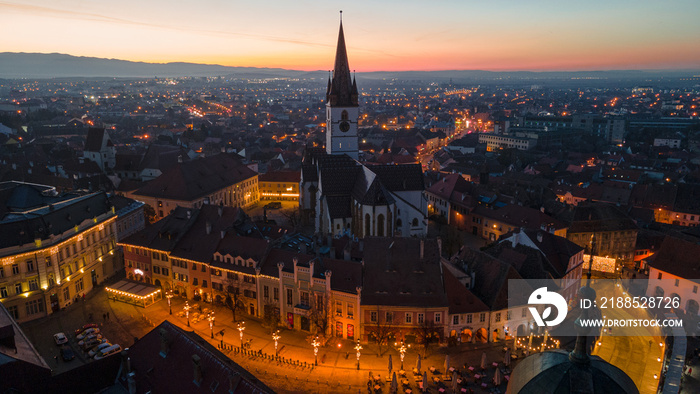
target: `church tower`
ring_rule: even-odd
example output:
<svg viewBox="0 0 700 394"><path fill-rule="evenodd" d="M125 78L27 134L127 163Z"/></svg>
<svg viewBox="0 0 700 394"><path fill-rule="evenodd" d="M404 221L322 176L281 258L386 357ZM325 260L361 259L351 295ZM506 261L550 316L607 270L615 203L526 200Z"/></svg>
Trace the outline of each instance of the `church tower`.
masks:
<svg viewBox="0 0 700 394"><path fill-rule="evenodd" d="M326 153L335 155L346 154L354 159L358 160L358 121L359 115L358 92L356 82L351 76L348 61L341 18L334 68L332 75L329 79L326 95L327 96L326 109Z"/></svg>

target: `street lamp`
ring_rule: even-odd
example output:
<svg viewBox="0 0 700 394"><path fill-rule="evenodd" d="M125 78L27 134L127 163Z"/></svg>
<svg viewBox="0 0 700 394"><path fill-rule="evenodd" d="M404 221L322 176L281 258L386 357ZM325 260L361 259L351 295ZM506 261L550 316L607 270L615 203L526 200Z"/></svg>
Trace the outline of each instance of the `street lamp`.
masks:
<svg viewBox="0 0 700 394"><path fill-rule="evenodd" d="M211 333L211 337L212 339L214 338L213 331L214 319L215 321L214 311L208 313L208 317L207 318L209 322L209 325Z"/></svg>
<svg viewBox="0 0 700 394"><path fill-rule="evenodd" d="M356 351L357 366L357 370L361 369L360 368L360 355L361 355L360 351L363 347L360 344L360 342L358 338L356 346L354 348Z"/></svg>
<svg viewBox="0 0 700 394"><path fill-rule="evenodd" d="M279 330L276 330L272 335L272 339L274 340L275 348L275 354L277 357L278 347L278 340L280 339Z"/></svg>
<svg viewBox="0 0 700 394"><path fill-rule="evenodd" d="M317 360L318 348L320 344L320 343L318 340L318 336L316 336L311 343L314 349L315 363L316 367L318 364Z"/></svg>
<svg viewBox="0 0 700 394"><path fill-rule="evenodd" d="M171 300L173 297L174 296L172 290L168 290L166 293L166 296L169 308L169 314L172 315Z"/></svg>
<svg viewBox="0 0 700 394"><path fill-rule="evenodd" d="M189 309L191 309L191 308L186 300L185 305L183 308L185 310L187 321L187 326L190 327L189 316Z"/></svg>
<svg viewBox="0 0 700 394"><path fill-rule="evenodd" d="M239 322L238 321L238 325L237 329L239 330L239 334L241 343L241 350L243 347L243 332L245 329L245 325L244 327L245 322L243 321Z"/></svg>
<svg viewBox="0 0 700 394"><path fill-rule="evenodd" d="M405 369L404 368L403 364L405 353L407 349L404 343L404 342L403 338L400 343L400 346L398 350L399 350L401 363L401 370Z"/></svg>

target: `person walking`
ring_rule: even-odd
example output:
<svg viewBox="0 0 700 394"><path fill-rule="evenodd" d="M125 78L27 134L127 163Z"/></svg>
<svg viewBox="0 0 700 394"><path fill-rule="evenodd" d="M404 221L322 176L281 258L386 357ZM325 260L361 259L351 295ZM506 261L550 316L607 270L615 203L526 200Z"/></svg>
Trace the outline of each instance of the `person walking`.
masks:
<svg viewBox="0 0 700 394"><path fill-rule="evenodd" d="M108 322L110 319L110 313L108 312L107 311L106 315Z"/></svg>
<svg viewBox="0 0 700 394"><path fill-rule="evenodd" d="M103 322L107 321L106 320L106 313L103 313Z"/></svg>

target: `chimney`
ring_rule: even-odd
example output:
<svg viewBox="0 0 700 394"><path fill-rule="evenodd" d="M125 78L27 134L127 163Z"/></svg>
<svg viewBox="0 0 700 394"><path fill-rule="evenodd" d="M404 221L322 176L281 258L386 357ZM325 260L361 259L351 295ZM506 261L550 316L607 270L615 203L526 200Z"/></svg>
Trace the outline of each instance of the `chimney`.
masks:
<svg viewBox="0 0 700 394"><path fill-rule="evenodd" d="M425 258L424 257L425 240L420 238L420 251L419 258L421 259Z"/></svg>
<svg viewBox="0 0 700 394"><path fill-rule="evenodd" d="M169 342L167 332L165 328L161 328L159 331L160 341L160 352L159 354L164 358L166 357L169 351Z"/></svg>
<svg viewBox="0 0 700 394"><path fill-rule="evenodd" d="M220 237L222 240L225 236L226 232L225 230L221 230L220 233Z"/></svg>
<svg viewBox="0 0 700 394"><path fill-rule="evenodd" d="M206 234L208 235L210 234L212 229L212 225L211 222L207 221L205 224L206 230Z"/></svg>
<svg viewBox="0 0 700 394"><path fill-rule="evenodd" d="M187 219L190 219L191 217L191 210L187 210Z"/></svg>
<svg viewBox="0 0 700 394"><path fill-rule="evenodd" d="M130 368L129 353L128 349L125 349L120 352L121 360L121 367L122 373L121 378L125 378L130 371Z"/></svg>
<svg viewBox="0 0 700 394"><path fill-rule="evenodd" d="M543 239L543 233L539 232L537 234L537 239L538 243L542 243Z"/></svg>
<svg viewBox="0 0 700 394"><path fill-rule="evenodd" d="M192 355L193 370L194 374L194 378L193 382L198 386L200 386L202 382L203 378L202 368L201 364L201 360L199 356L195 354L196 355Z"/></svg>
<svg viewBox="0 0 700 394"><path fill-rule="evenodd" d="M178 163L183 163L183 159L182 155L178 155Z"/></svg>
<svg viewBox="0 0 700 394"><path fill-rule="evenodd" d="M136 389L135 374L134 372L130 372L127 377L129 394L136 394Z"/></svg>

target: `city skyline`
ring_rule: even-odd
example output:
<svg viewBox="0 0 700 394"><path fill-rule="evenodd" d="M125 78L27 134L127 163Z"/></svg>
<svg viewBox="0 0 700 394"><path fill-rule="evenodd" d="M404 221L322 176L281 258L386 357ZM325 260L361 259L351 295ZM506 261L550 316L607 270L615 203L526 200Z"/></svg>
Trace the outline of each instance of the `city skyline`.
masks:
<svg viewBox="0 0 700 394"><path fill-rule="evenodd" d="M612 70L627 69L700 69L700 27L691 19L700 9L700 3L679 0L673 8L651 1L605 3L601 1L564 5L547 1L522 3L507 1L490 4L447 2L432 4L428 12L416 2L383 2L379 5L364 1L348 4L325 2L246 4L226 4L216 0L208 0L195 6L177 5L168 7L161 1L143 3L128 1L116 5L101 0L88 3L76 0L62 0L48 4L44 1L0 2L0 9L9 18L0 30L7 37L12 37L0 50L10 52L64 53L72 55L158 63L185 62L250 67L274 67L303 70L325 70L333 67L328 55L334 49L338 25L338 10L343 9L350 67L358 72L381 71L485 70L502 71L528 70L539 71Z"/></svg>

